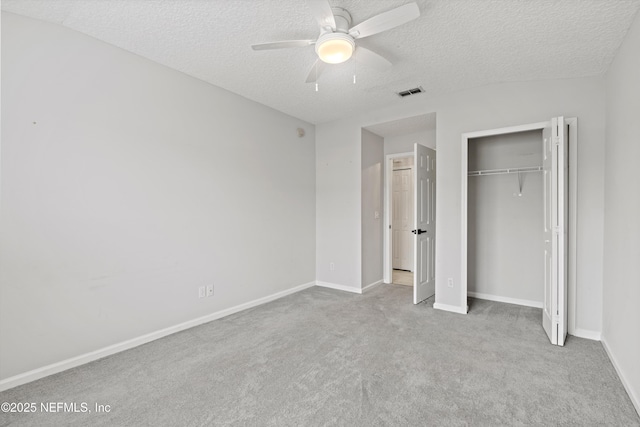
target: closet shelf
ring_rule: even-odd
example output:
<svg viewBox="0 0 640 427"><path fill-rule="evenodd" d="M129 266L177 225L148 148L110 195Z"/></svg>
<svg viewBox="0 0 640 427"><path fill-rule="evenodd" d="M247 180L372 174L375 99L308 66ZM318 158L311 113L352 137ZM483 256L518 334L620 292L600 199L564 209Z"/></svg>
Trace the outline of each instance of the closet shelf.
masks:
<svg viewBox="0 0 640 427"><path fill-rule="evenodd" d="M520 173L533 172L538 172L543 170L542 165L537 167L533 167L511 168L501 169L485 170L469 171L467 176L497 175L504 174Z"/></svg>

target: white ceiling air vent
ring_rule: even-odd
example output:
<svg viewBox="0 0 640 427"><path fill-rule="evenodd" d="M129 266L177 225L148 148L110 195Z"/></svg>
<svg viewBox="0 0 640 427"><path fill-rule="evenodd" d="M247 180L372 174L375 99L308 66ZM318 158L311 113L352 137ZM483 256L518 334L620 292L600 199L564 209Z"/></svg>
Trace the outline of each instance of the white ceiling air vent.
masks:
<svg viewBox="0 0 640 427"><path fill-rule="evenodd" d="M401 97L406 97L408 96L417 94L425 92L424 91L424 89L420 86L418 86L418 87L402 91L398 92L398 95Z"/></svg>

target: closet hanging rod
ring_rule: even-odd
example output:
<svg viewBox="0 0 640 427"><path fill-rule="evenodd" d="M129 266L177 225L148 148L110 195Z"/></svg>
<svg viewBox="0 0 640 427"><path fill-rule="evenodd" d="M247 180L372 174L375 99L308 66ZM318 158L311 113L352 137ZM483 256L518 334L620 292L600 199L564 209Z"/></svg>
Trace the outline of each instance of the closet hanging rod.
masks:
<svg viewBox="0 0 640 427"><path fill-rule="evenodd" d="M497 175L502 174L522 173L529 172L538 172L543 170L542 166L536 167L511 168L501 169L485 170L469 171L467 176Z"/></svg>

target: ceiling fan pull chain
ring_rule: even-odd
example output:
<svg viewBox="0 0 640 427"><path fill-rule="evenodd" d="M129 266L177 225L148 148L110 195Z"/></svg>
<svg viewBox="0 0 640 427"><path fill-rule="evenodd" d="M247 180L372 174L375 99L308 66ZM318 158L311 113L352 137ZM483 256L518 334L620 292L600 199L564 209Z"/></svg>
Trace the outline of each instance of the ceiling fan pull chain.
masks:
<svg viewBox="0 0 640 427"><path fill-rule="evenodd" d="M353 55L354 65L354 71L353 80L353 84L356 84L357 65L357 60L356 53L357 55L357 50L355 50Z"/></svg>

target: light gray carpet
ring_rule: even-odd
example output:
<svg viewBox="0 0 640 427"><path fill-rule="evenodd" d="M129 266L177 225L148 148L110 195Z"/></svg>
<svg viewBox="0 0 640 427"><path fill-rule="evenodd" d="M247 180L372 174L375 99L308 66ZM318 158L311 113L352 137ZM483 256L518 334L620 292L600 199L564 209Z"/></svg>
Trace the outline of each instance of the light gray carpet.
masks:
<svg viewBox="0 0 640 427"><path fill-rule="evenodd" d="M313 288L264 305L145 345L0 394L0 402L88 402L90 409L96 403L112 405L111 413L1 414L0 425L102 425L197 426L201 425L296 426L336 425L351 426L545 425L614 426L640 426L640 420L600 343L571 337L564 348L550 345L540 325L540 309L470 299L472 311L466 316L433 310L432 299L415 307L411 302L411 287L384 284L361 296L323 288Z"/></svg>

